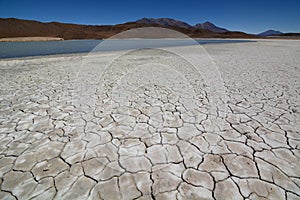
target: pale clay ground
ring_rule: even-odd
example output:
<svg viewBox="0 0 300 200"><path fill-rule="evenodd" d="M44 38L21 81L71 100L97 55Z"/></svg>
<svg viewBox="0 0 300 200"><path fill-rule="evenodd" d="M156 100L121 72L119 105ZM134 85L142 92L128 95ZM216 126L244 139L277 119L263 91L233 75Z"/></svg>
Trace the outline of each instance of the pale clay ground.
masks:
<svg viewBox="0 0 300 200"><path fill-rule="evenodd" d="M30 59L0 60L1 95L0 100L0 199L210 199L300 199L300 46L300 41L278 41L274 40L251 43L208 45L204 47L217 65L222 77L226 96L221 107L213 104L203 77L198 77L196 71L178 57L167 52L147 49L132 52L110 64L113 53L94 54L84 62L84 55L56 56ZM190 47L178 47L190 52ZM207 72L211 66L207 63ZM110 66L106 71L103 66Z"/></svg>

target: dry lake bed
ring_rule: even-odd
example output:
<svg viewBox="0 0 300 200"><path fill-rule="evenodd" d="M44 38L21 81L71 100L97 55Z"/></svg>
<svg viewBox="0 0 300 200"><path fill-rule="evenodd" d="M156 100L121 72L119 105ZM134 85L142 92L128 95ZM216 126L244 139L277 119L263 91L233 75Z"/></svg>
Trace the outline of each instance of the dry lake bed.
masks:
<svg viewBox="0 0 300 200"><path fill-rule="evenodd" d="M170 47L185 55L194 55L190 58L172 53L167 49L142 49L133 51L51 56L0 60L0 199L201 199L300 199L300 40L260 40L252 43L215 44L204 45L200 52L194 46ZM195 66L192 62L200 64Z"/></svg>

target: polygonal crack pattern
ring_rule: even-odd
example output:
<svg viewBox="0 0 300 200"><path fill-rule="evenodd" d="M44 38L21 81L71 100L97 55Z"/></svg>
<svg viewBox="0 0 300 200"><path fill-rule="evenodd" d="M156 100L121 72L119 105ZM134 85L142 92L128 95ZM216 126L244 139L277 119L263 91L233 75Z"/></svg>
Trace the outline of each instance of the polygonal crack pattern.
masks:
<svg viewBox="0 0 300 200"><path fill-rule="evenodd" d="M245 44L212 45L205 47L217 64L222 75L228 98L222 108L212 105L205 84L205 78L185 61L177 56L161 51L146 49L123 56L105 68L112 55L103 53L90 56L84 66L80 66L83 56L79 55L30 59L0 60L1 95L0 100L0 199L300 199L300 155L299 148L300 140L299 125L300 93L299 46L290 41L268 41ZM219 120L223 122L222 126L218 126ZM258 52L263 52L269 55L263 55Z"/></svg>

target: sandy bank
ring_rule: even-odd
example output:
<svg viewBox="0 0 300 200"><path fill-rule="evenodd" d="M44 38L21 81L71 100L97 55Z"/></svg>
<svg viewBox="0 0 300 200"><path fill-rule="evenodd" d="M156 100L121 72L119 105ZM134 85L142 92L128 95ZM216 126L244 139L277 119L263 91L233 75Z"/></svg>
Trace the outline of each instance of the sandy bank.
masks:
<svg viewBox="0 0 300 200"><path fill-rule="evenodd" d="M17 37L13 38L2 38L1 37L0 42L25 42L42 41L58 41L63 40L63 38L53 37Z"/></svg>

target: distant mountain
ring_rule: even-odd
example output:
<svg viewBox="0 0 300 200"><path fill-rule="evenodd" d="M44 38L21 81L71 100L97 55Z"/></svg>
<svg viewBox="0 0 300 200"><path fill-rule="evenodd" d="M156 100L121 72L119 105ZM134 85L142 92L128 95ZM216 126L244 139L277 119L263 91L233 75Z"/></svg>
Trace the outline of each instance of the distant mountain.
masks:
<svg viewBox="0 0 300 200"><path fill-rule="evenodd" d="M273 30L268 30L264 32L257 34L260 36L274 36L284 34L282 32Z"/></svg>
<svg viewBox="0 0 300 200"><path fill-rule="evenodd" d="M187 28L194 29L192 28L199 29L208 30L217 33L223 33L229 31L224 28L221 28L216 26L212 23L211 22L199 23L194 26L192 26L189 24L185 22L169 18L143 18L136 21L134 22L141 24L157 25L165 27L172 27Z"/></svg>
<svg viewBox="0 0 300 200"><path fill-rule="evenodd" d="M134 22L141 24L159 25L162 26L167 27L171 27L188 28L192 28L192 26L187 23L177 20L176 20L169 18L156 18L158 19L152 18L143 18L136 21Z"/></svg>
<svg viewBox="0 0 300 200"><path fill-rule="evenodd" d="M71 39L105 39L119 33L130 29L146 27L165 27L185 34L193 38L257 38L258 36L248 34L241 32L234 32L230 31L226 32L214 32L208 29L194 27L184 22L168 18L153 19L149 18L144 18L135 22L128 22L123 24L111 25L83 25L54 22L50 22L46 23L32 20L27 20L12 18L0 18L0 38L25 37L55 37L62 38L66 40ZM163 38L165 37L162 35L148 34L152 37ZM207 28L207 25L202 27Z"/></svg>
<svg viewBox="0 0 300 200"><path fill-rule="evenodd" d="M199 23L194 26L195 28L202 29L211 30L209 31L220 33L228 32L228 30L227 29L218 27L213 24L214 23L209 22L205 22L203 23Z"/></svg>

